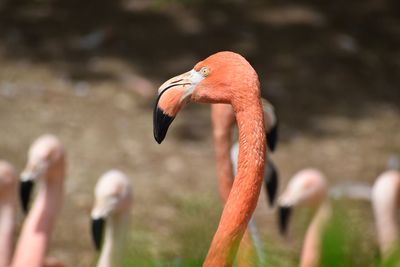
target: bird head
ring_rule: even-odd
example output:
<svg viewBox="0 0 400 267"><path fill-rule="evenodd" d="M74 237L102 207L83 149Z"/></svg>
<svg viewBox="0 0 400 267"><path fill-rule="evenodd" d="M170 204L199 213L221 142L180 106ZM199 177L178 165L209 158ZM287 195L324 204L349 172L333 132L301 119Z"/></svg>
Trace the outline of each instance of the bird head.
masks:
<svg viewBox="0 0 400 267"><path fill-rule="evenodd" d="M325 176L320 171L313 169L306 169L299 172L290 180L288 185L283 194L278 198L279 214L279 226L282 234L286 233L292 209L298 206L304 206L314 208L319 207L325 199L327 194L327 184Z"/></svg>
<svg viewBox="0 0 400 267"><path fill-rule="evenodd" d="M157 142L161 143L165 137L168 128L177 114L183 107L189 101L204 103L228 103L235 107L235 103L246 101L247 98L253 96L259 97L259 84L258 77L255 71L247 61L241 56L232 52L219 52L196 64L192 70L172 78L161 85L158 91L158 96L153 114L154 136Z"/></svg>
<svg viewBox="0 0 400 267"><path fill-rule="evenodd" d="M24 212L27 212L31 193L34 185L34 182L40 179L46 179L47 181L61 177L61 172L64 172L64 148L58 138L52 135L43 135L34 141L29 150L28 155L28 161L26 166L20 177L20 198Z"/></svg>

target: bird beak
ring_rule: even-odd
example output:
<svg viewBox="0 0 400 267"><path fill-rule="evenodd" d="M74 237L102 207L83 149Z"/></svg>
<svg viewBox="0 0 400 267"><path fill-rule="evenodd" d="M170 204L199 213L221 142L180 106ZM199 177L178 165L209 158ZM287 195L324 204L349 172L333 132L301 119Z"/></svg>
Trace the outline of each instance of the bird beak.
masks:
<svg viewBox="0 0 400 267"><path fill-rule="evenodd" d="M274 106L268 101L266 99L262 98L262 103L264 114L265 121L266 125L265 124L267 131L266 130L267 140L267 145L270 151L273 152L276 148L278 140L278 120L277 115L276 115Z"/></svg>
<svg viewBox="0 0 400 267"><path fill-rule="evenodd" d="M33 181L29 180L25 181L21 181L19 191L20 189L20 199L22 207L24 214L27 214L28 210L29 201L30 199L31 193L33 190L34 185Z"/></svg>
<svg viewBox="0 0 400 267"><path fill-rule="evenodd" d="M290 218L292 209L290 206L281 206L279 209L279 226L280 232L283 236L284 235L286 234Z"/></svg>
<svg viewBox="0 0 400 267"><path fill-rule="evenodd" d="M276 198L276 195L279 183L277 170L273 162L269 159L268 160L268 164L265 170L264 176L265 188L267 195L268 200L271 207L273 206Z"/></svg>
<svg viewBox="0 0 400 267"><path fill-rule="evenodd" d="M274 152L276 148L278 140L278 122L277 120L273 127L268 130L266 134L267 144L268 147L271 152Z"/></svg>
<svg viewBox="0 0 400 267"><path fill-rule="evenodd" d="M153 132L155 140L160 144L164 139L170 125L177 114L189 100L192 93L196 86L204 77L195 70L190 71L172 78L162 84L158 90L158 95L153 114Z"/></svg>
<svg viewBox="0 0 400 267"><path fill-rule="evenodd" d="M22 173L20 177L20 185L19 189L21 205L23 210L25 214L28 212L28 208L31 195L32 192L34 187L34 181L41 177L47 168L48 164L44 161L42 161L37 164L30 164Z"/></svg>
<svg viewBox="0 0 400 267"><path fill-rule="evenodd" d="M101 247L102 242L105 223L106 222L104 218L98 218L94 219L92 218L91 224L92 236L93 242L97 251L99 251Z"/></svg>

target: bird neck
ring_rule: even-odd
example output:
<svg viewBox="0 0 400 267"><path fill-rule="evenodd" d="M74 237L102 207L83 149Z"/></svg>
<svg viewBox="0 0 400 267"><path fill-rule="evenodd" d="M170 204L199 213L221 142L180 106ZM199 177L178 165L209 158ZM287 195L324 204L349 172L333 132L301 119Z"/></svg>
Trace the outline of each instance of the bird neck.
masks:
<svg viewBox="0 0 400 267"><path fill-rule="evenodd" d="M19 239L14 257L13 267L23 267L27 266L34 267L42 267L43 265L51 233L57 216L62 205L63 193L63 185L64 175L61 177L54 178L47 177L40 187L39 191L26 220L22 228L21 235Z"/></svg>
<svg viewBox="0 0 400 267"><path fill-rule="evenodd" d="M398 233L399 233L398 224L397 214L399 205L398 201L400 196L400 184L396 184L389 188L385 192L377 201L373 201L373 205L375 216L377 230L380 247L381 252L384 257L389 256L397 246L399 242Z"/></svg>
<svg viewBox="0 0 400 267"><path fill-rule="evenodd" d="M255 208L257 203L262 183L262 175L264 170L265 156L265 133L262 108L259 96L253 93L253 97L237 104L232 104L235 112L239 130L239 148L238 171L236 176L229 196L224 208L216 234L215 234L206 259L203 266L214 267L231 266L244 232Z"/></svg>
<svg viewBox="0 0 400 267"><path fill-rule="evenodd" d="M15 217L16 219L16 197L14 193L14 196L3 200L0 206L0 249L1 247L0 267L5 267L9 266L11 259L14 243Z"/></svg>
<svg viewBox="0 0 400 267"><path fill-rule="evenodd" d="M123 248L123 240L126 235L126 232L127 216L123 214L118 214L120 215L115 215L110 217L109 221L107 221L106 226L105 233L104 242L97 266L98 267L105 267L120 266L121 264L120 260Z"/></svg>
<svg viewBox="0 0 400 267"><path fill-rule="evenodd" d="M233 182L233 178L234 178L232 162L230 156L230 151L232 143L232 125L230 125L225 122L221 126L219 114L215 113L213 108L212 110L213 137L214 141L215 155L219 187L221 199L225 203L228 198Z"/></svg>
<svg viewBox="0 0 400 267"><path fill-rule="evenodd" d="M321 204L313 218L308 228L304 239L301 258L300 267L315 267L319 266L319 262L321 249L321 242L323 231L326 226L328 221L331 216L331 208L329 203L330 202L326 201Z"/></svg>

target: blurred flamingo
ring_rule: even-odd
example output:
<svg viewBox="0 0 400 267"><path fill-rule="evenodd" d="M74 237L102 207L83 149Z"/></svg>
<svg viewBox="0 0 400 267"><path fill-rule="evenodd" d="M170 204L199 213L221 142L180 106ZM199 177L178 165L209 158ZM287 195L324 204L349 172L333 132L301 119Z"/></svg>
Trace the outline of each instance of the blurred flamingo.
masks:
<svg viewBox="0 0 400 267"><path fill-rule="evenodd" d="M328 189L325 175L315 169L304 169L297 173L289 182L285 190L278 200L279 210L279 222L280 230L282 234L286 233L292 209L297 206L307 206L315 209L315 214L307 230L303 244L300 263L300 267L315 267L319 266L320 246L322 232L325 227L327 222L330 217L331 211L330 205L327 199L327 191Z"/></svg>
<svg viewBox="0 0 400 267"><path fill-rule="evenodd" d="M132 203L132 191L129 179L123 172L116 170L110 170L101 176L98 181L95 188L95 203L91 213L92 223L92 235L95 246L97 250L100 250L103 236L103 229L105 225L105 237L97 267L110 267L121 266L120 260L121 258L120 252L122 251L122 240L127 234L125 225L126 225L129 215L129 210Z"/></svg>
<svg viewBox="0 0 400 267"><path fill-rule="evenodd" d="M278 200L279 210L279 226L282 234L286 234L291 213L293 208L298 207L308 207L314 210L314 216L308 228L304 239L300 263L300 267L315 267L320 266L321 241L323 232L332 214L329 200L343 198L354 200L370 201L371 197L371 188L368 184L357 182L348 182L335 185L328 190L327 181L325 175L317 169L308 168L302 170L295 174L288 184L287 187Z"/></svg>
<svg viewBox="0 0 400 267"><path fill-rule="evenodd" d="M372 205L375 217L378 236L378 241L383 258L389 257L395 250L399 248L398 227L398 221L397 216L400 203L400 172L396 170L388 170L380 175L376 180L373 186L372 193Z"/></svg>
<svg viewBox="0 0 400 267"><path fill-rule="evenodd" d="M0 163L0 249L0 267L8 267L11 262L11 259L13 251L14 241L15 227L17 204L17 178L16 173L13 166L9 163L5 161L1 160Z"/></svg>
<svg viewBox="0 0 400 267"><path fill-rule="evenodd" d="M211 114L213 130L213 135L215 150L215 154L221 199L225 203L227 199L233 183L234 175L236 175L238 153L239 147L238 142L232 147L232 142L233 128L236 122L234 112L232 106L227 104L213 104L211 110ZM258 235L254 218L251 218L248 231L246 231L239 247L237 261L239 267L243 266L259 265L263 266L265 262L260 239ZM275 149L277 138L277 121L273 107L270 103L263 99L264 116L267 132L267 143L270 150ZM273 204L277 188L277 173L272 161L268 160L269 164L266 165L264 179L266 187L267 195L270 205ZM268 137L271 132L271 138Z"/></svg>
<svg viewBox="0 0 400 267"><path fill-rule="evenodd" d="M50 135L43 135L34 142L29 149L27 166L21 175L20 194L23 210L27 213L29 200L33 186L33 182L37 181L42 183L34 203L28 215L22 228L20 237L17 244L12 264L13 267L24 267L65 266L53 258L44 259L48 249L51 233L58 214L62 205L63 195L63 186L65 174L65 154L63 146L56 136Z"/></svg>
<svg viewBox="0 0 400 267"><path fill-rule="evenodd" d="M262 184L266 151L265 141L266 143L263 111L260 96L259 80L255 71L243 57L233 52L219 52L196 64L192 70L167 81L159 89L159 94L154 112L154 136L157 142L161 143L164 139L169 126L179 111L188 101L208 103L224 103L232 105L238 123L239 133L239 144L240 148L237 173L223 211L218 228L215 234L203 266L216 267L231 266L235 257L241 240L256 206Z"/></svg>

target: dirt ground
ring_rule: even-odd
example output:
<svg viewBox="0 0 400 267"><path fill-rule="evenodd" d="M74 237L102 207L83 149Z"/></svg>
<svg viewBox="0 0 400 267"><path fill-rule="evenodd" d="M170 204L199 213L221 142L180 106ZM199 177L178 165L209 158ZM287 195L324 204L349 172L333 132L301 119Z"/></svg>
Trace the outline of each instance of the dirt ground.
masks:
<svg viewBox="0 0 400 267"><path fill-rule="evenodd" d="M325 172L331 184L352 180L372 183L379 173L385 170L388 159L393 155L400 155L400 18L396 1L341 1L323 5L316 1L223 1L219 2L199 1L83 1L53 1L0 1L0 157L13 163L20 172L25 165L28 146L35 138L44 133L52 133L60 137L66 147L68 155L68 174L64 207L53 236L50 253L72 266L92 266L96 256L89 235L89 216L93 198L93 187L98 177L109 168L119 168L131 176L135 197L131 227L129 231L131 255L158 261L168 260L176 262L204 257L221 211L218 195L208 105L190 105L179 114L162 145L154 141L152 131L152 112L156 89L165 79L188 70L200 59L218 50L231 50L239 52L249 59L259 74L264 94L276 107L280 122L280 143L273 158L279 169L282 188L293 174L302 168L313 166ZM295 266L303 227L299 225L287 239L279 237L276 225L275 210L268 207L263 193L256 211L256 220L267 250L271 255L269 262L271 266ZM366 250L375 248L372 217L369 203L352 203L354 222L363 222L366 233Z"/></svg>

